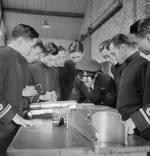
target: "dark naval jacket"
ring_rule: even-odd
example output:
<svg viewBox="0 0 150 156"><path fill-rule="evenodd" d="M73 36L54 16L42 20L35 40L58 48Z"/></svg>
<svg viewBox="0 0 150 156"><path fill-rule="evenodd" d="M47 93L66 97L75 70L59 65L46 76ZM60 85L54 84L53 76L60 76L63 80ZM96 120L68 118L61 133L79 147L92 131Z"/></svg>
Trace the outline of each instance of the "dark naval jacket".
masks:
<svg viewBox="0 0 150 156"><path fill-rule="evenodd" d="M144 58L140 56L138 52L136 52L125 61L126 63L126 67L123 72L121 78L119 88L118 98L117 103L117 107L122 116L123 120L128 120L126 119L131 118L135 124L137 129L144 138L149 139L150 139L150 80L150 73L149 68L150 70L149 62Z"/></svg>
<svg viewBox="0 0 150 156"><path fill-rule="evenodd" d="M80 80L77 75L75 79L74 85L70 99L73 100L77 100L77 102L82 103L94 103L96 105L103 105L112 107L116 107L116 95L115 84L112 78L108 75L103 73L99 73L95 80L94 84L94 88L92 88L89 90L81 80Z"/></svg>
<svg viewBox="0 0 150 156"><path fill-rule="evenodd" d="M16 51L9 47L1 47L0 50L0 150L6 148L10 142L16 132L18 128L18 127L12 120L16 113L22 116L23 116L23 112L24 102L25 102L22 96L22 91L24 87L28 84L28 72L27 63L25 59Z"/></svg>

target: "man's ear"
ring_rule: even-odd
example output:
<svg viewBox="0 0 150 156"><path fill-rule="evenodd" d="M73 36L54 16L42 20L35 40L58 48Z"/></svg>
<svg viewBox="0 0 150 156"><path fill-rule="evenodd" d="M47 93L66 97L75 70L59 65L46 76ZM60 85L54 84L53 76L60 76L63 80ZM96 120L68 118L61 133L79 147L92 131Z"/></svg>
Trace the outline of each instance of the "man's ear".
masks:
<svg viewBox="0 0 150 156"><path fill-rule="evenodd" d="M120 51L124 51L122 52L127 51L127 45L125 44L121 44L120 47Z"/></svg>
<svg viewBox="0 0 150 156"><path fill-rule="evenodd" d="M22 44L23 40L22 36L21 38L20 36L17 40L17 42L20 46Z"/></svg>

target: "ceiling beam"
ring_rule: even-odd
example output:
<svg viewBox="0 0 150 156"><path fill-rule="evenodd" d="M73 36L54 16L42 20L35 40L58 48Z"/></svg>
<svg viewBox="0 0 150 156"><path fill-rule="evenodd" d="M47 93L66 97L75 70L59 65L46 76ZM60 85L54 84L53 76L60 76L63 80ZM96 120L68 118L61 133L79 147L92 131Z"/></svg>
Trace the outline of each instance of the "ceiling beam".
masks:
<svg viewBox="0 0 150 156"><path fill-rule="evenodd" d="M29 14L37 15L52 16L66 17L69 18L84 18L84 14L80 13L63 12L48 11L35 10L23 9L9 8L3 8L5 13L5 11L10 12L18 13Z"/></svg>

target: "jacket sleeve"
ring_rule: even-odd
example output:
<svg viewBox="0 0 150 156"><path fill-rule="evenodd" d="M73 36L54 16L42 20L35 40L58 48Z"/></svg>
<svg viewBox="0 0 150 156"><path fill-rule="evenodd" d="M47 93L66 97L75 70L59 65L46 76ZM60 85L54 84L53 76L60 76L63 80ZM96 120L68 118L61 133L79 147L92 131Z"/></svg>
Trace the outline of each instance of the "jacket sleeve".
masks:
<svg viewBox="0 0 150 156"><path fill-rule="evenodd" d="M142 131L149 127L150 127L150 103L149 105L145 105L145 106L141 108L131 115L131 119L132 119L136 126L139 131Z"/></svg>
<svg viewBox="0 0 150 156"><path fill-rule="evenodd" d="M145 79L141 81L143 82L143 106L131 115L131 118L136 126L136 127L145 138L149 137L150 139L150 132L149 134L150 130L150 62L148 65L143 68L143 72L146 72L142 74L147 75L143 77L142 75L142 79Z"/></svg>
<svg viewBox="0 0 150 156"><path fill-rule="evenodd" d="M1 72L0 81L0 123L1 121L4 125L5 124L12 120L13 117L15 116L16 112L14 111L13 106L9 103L7 103L7 98L6 100L4 94L5 85L7 84L7 80L9 69L9 62L7 56L2 53L0 53L0 74Z"/></svg>
<svg viewBox="0 0 150 156"><path fill-rule="evenodd" d="M141 108L131 115L131 117L130 117L133 121L137 129L140 133L140 135L146 139L150 140L150 104L148 105L146 105L142 108Z"/></svg>

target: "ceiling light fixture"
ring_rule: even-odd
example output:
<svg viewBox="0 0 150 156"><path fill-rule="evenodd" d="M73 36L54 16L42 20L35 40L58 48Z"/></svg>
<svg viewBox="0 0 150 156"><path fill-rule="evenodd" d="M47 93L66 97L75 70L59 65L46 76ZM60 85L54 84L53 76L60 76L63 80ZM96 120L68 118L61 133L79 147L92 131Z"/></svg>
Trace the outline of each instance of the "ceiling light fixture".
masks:
<svg viewBox="0 0 150 156"><path fill-rule="evenodd" d="M43 25L42 23L42 28L47 29L51 28L50 27L49 23L48 22L47 18L43 17L45 18ZM46 17L47 15L47 11L46 13L47 9L47 0L45 2L45 9L44 7L45 13L44 13Z"/></svg>
<svg viewBox="0 0 150 156"><path fill-rule="evenodd" d="M50 25L48 23L47 19L43 21L45 22L42 24L42 28L49 29L50 27Z"/></svg>

